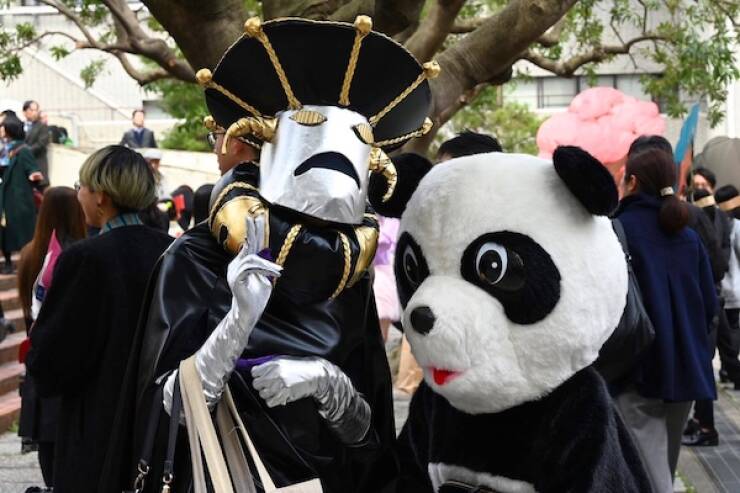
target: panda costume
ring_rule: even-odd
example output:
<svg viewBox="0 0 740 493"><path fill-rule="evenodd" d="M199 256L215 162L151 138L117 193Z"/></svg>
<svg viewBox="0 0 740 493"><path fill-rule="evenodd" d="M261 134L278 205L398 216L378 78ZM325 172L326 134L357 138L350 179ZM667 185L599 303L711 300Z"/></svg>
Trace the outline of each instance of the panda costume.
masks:
<svg viewBox="0 0 740 493"><path fill-rule="evenodd" d="M650 492L651 488L637 452L609 396L604 382L591 365L624 313L628 279L626 260L607 215L617 206L618 196L614 182L604 167L582 149L559 147L552 163L532 156L496 153L464 157L440 164L431 169L420 160L398 167L400 189L381 214L402 216L395 267L399 296L404 310L403 325L414 355L424 372L424 380L411 402L408 420L399 438L403 474L401 492L475 493ZM382 181L371 182L371 194L383 193Z"/></svg>

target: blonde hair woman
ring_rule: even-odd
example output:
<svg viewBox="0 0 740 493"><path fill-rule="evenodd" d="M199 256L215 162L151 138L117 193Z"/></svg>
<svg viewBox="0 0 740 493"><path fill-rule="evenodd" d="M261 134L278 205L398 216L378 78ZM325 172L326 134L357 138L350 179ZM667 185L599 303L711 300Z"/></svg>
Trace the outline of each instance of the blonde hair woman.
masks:
<svg viewBox="0 0 740 493"><path fill-rule="evenodd" d="M31 336L32 348L28 355L27 366L41 396L60 395L62 401L59 419L55 455L54 489L60 491L104 491L98 487L99 480L114 473L104 473L108 440L114 425L115 412L139 314L150 273L171 240L168 236L141 224L137 213L156 201L156 186L153 172L139 153L121 146L109 146L92 153L80 170L77 196L88 225L100 229L99 234L69 246L60 256L54 272L54 281L45 298ZM124 462L115 459L107 464Z"/></svg>

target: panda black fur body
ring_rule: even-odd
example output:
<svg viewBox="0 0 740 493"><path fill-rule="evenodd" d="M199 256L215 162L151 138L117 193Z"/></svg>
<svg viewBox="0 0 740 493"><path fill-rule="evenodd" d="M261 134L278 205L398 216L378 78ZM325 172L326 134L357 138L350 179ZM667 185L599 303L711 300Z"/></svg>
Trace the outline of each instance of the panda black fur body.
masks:
<svg viewBox="0 0 740 493"><path fill-rule="evenodd" d="M424 371L424 382L412 400L409 417L401 437L404 485L399 491L447 492L650 492L650 486L637 454L600 378L590 366L622 315L627 291L627 269L621 247L606 216L616 204L616 188L607 171L589 155L575 148L560 148L553 163L529 156L497 153L465 157L438 165L423 178L404 210L396 256L396 278L404 311L403 324L414 355Z"/></svg>

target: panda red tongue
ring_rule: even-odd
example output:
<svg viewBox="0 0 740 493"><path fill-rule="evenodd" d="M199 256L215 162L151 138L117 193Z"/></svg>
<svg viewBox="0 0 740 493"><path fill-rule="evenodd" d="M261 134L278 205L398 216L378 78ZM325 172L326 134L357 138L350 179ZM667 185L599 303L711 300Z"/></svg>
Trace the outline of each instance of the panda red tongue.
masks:
<svg viewBox="0 0 740 493"><path fill-rule="evenodd" d="M434 382L438 385L444 385L453 379L460 375L460 372L435 368L432 368L433 378Z"/></svg>

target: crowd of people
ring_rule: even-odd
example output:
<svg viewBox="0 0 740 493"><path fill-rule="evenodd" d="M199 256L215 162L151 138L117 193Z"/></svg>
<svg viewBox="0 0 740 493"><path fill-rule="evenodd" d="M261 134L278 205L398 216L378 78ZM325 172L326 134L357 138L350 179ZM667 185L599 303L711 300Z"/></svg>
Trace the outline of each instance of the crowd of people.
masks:
<svg viewBox="0 0 740 493"><path fill-rule="evenodd" d="M157 222L160 200L170 200L158 171L158 154L140 154L123 146L110 146L93 153L81 168L78 188L46 187L37 213L33 197L34 184L44 180L30 147L23 144L24 124L8 113L0 126L9 162L5 167L0 194L5 205L2 229L3 249L9 266L11 252L22 251L17 276L23 311L31 335L32 349L27 358L28 376L23 386L23 409L20 430L26 450L36 450L48 489L61 477L95 477L105 458L105 437L116 417L117 390L122 380L150 271L173 238L167 234L170 221L182 220L182 210L167 215L167 221ZM719 187L711 170L698 168L689 176L687 202L674 193L676 174L669 143L660 136L638 138L631 148L621 189L622 199L614 215L624 226L631 260L655 334L654 342L640 355L625 355L635 360L629 373L610 383L616 403L641 452L655 491L671 491L680 445L716 446L719 438L713 419L712 404L717 396L711 360L717 346L722 364L719 378L740 388L737 336L740 299L740 195L732 184ZM384 339L391 324L400 325L401 311L398 304L392 265L398 226L397 219L381 218L379 248L375 257L375 295ZM493 137L466 131L439 146L437 162L479 153L504 152ZM423 377L404 339L395 384L398 390L412 395ZM255 157L255 148L236 138L217 157L222 174ZM198 225L207 218L212 184L191 192L189 213ZM418 156L403 153L393 160L399 165ZM222 146L222 133L211 136L214 149ZM182 231L190 228L190 216L181 225ZM126 251L126 255L109 255L114 251Z"/></svg>

